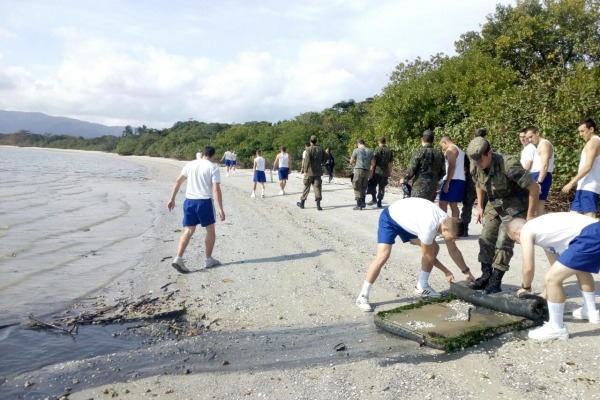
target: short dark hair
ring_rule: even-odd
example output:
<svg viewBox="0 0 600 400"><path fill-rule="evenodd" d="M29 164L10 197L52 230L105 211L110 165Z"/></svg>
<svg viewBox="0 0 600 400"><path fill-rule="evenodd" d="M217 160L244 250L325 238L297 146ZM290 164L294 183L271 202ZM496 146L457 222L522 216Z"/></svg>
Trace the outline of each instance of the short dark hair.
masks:
<svg viewBox="0 0 600 400"><path fill-rule="evenodd" d="M594 120L590 117L586 117L579 123L578 127L585 124L587 129L592 128L596 131L596 124Z"/></svg>
<svg viewBox="0 0 600 400"><path fill-rule="evenodd" d="M208 157L209 158L215 155L215 151L214 147L208 145L204 147L203 155Z"/></svg>
<svg viewBox="0 0 600 400"><path fill-rule="evenodd" d="M477 128L475 131L475 137L486 137L487 133L487 129L485 128Z"/></svg>
<svg viewBox="0 0 600 400"><path fill-rule="evenodd" d="M280 150L285 152L286 151L286 147L284 146L282 146L281 145Z"/></svg>
<svg viewBox="0 0 600 400"><path fill-rule="evenodd" d="M427 143L433 143L434 141L434 133L429 129L428 129L424 131L422 135L422 140Z"/></svg>
<svg viewBox="0 0 600 400"><path fill-rule="evenodd" d="M306 142L305 145L305 147L310 147L311 145L311 143L310 142Z"/></svg>
<svg viewBox="0 0 600 400"><path fill-rule="evenodd" d="M539 129L534 125L530 125L525 128L525 132L527 132L531 131L535 133L539 133Z"/></svg>
<svg viewBox="0 0 600 400"><path fill-rule="evenodd" d="M380 137L378 140L378 142L382 144L386 144L386 138L384 137Z"/></svg>
<svg viewBox="0 0 600 400"><path fill-rule="evenodd" d="M364 139L360 138L357 140L358 145L359 144L365 145L364 144Z"/></svg>
<svg viewBox="0 0 600 400"><path fill-rule="evenodd" d="M256 154L260 155L262 153L260 149L257 149L256 152Z"/></svg>
<svg viewBox="0 0 600 400"><path fill-rule="evenodd" d="M465 230L465 224L463 220L459 218L449 218L443 221L443 222L449 230L453 233L458 237L460 237L464 236Z"/></svg>

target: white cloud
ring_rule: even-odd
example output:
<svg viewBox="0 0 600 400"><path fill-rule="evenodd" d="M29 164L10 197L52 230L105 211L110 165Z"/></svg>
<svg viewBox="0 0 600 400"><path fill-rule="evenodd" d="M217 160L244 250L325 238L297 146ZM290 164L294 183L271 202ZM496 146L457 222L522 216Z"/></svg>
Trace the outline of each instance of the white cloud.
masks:
<svg viewBox="0 0 600 400"><path fill-rule="evenodd" d="M0 43L5 50L0 55L0 109L43 112L110 124L162 127L190 118L208 122L243 122L253 120L279 121L309 111L319 111L342 100L354 99L358 101L380 93L397 63L420 56L427 58L438 51L451 51L458 36L484 22L483 16L494 11L494 1L462 0L452 2L431 0L380 1L376 2L340 0L333 2L309 1L287 2L265 1L260 9L245 2L227 2L222 6L213 3L153 2L140 13L122 2L112 2L102 9L73 9L73 3L57 0L51 4L32 0L42 18L35 18L25 6L20 15L18 8L13 9L9 19L0 18ZM466 11L479 10L476 17Z"/></svg>

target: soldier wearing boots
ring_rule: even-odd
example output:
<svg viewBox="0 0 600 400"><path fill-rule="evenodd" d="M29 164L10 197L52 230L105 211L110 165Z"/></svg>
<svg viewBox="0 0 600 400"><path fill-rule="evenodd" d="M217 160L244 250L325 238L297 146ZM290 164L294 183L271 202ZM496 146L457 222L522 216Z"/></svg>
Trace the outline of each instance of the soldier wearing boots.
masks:
<svg viewBox="0 0 600 400"><path fill-rule="evenodd" d="M463 204L460 217L463 221L465 225L464 237L468 237L468 230L472 217L472 212L476 197L476 189L472 174L475 170L476 166L471 167L469 156L465 156L464 162L465 172L465 190ZM474 137L486 137L487 133L487 129L483 128L479 128L475 130ZM482 208L485 209L485 199Z"/></svg>
<svg viewBox="0 0 600 400"><path fill-rule="evenodd" d="M415 152L412 157L403 179L400 180L400 184L407 183L412 179L411 197L417 197L426 199L433 202L437 194L438 183L445 173L445 161L443 153L439 149L433 148L434 139L434 135L431 130L427 130L423 133L421 142L422 148Z"/></svg>
<svg viewBox="0 0 600 400"><path fill-rule="evenodd" d="M357 139L357 148L354 149L349 163L354 166L353 171L353 179L352 181L355 195L356 205L352 210L361 210L366 207L365 198L368 185L368 180L372 178L371 168L374 163L373 155L373 151L365 146L363 139Z"/></svg>
<svg viewBox="0 0 600 400"><path fill-rule="evenodd" d="M474 289L479 290L483 289L488 294L500 292L503 275L509 268L509 263L513 253L514 242L508 235L506 227L502 222L509 220L514 217L521 217L529 220L534 218L540 191L539 186L532 178L530 173L525 170L517 158L493 152L489 142L480 136L470 142L467 151L472 167L477 166L473 177L475 182L478 202L477 217L477 223L483 222L483 228L479 241L480 250L478 258L481 264L482 276L476 279L470 286ZM488 200L484 210L482 206L485 194Z"/></svg>
<svg viewBox="0 0 600 400"><path fill-rule="evenodd" d="M368 185L367 194L372 195L372 200L368 205L372 205L376 203L378 208L382 208L382 201L385 194L385 187L388 183L388 179L392 171L394 158L392 150L386 146L386 140L383 136L378 139L378 146L374 153L374 161L371 168L372 177L369 181Z"/></svg>
<svg viewBox="0 0 600 400"><path fill-rule="evenodd" d="M296 203L298 207L304 209L306 200L312 184L318 211L322 211L321 204L322 196L321 192L322 184L322 165L324 158L324 152L322 148L317 145L317 137L313 135L310 139L310 146L306 150L306 155L302 161L302 170L304 174L304 189L300 201Z"/></svg>

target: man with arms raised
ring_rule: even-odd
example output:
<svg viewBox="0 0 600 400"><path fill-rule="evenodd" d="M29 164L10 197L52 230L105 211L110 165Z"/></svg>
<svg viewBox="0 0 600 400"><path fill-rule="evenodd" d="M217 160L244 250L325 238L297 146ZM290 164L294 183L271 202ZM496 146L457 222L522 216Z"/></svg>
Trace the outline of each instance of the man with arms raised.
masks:
<svg viewBox="0 0 600 400"><path fill-rule="evenodd" d="M434 266L444 273L447 281L451 284L455 280L453 274L437 258L440 248L435 239L438 234L442 235L451 258L457 264L461 271L470 282L474 279L463 258L462 254L456 245L455 240L462 236L464 229L464 222L458 218L451 218L431 201L419 198L406 198L393 203L380 214L378 226L378 244L376 257L368 268L361 292L356 300L356 306L366 312L374 311L369 301L369 295L371 288L389 257L397 235L404 243L410 240L411 244L420 245L422 251L421 264L421 270L415 289L415 293L422 296L437 297L442 296L430 287L428 282L429 276Z"/></svg>
<svg viewBox="0 0 600 400"><path fill-rule="evenodd" d="M216 239L215 223L216 221L214 204L216 199L218 213L220 220L225 221L225 214L223 210L222 196L220 186L220 170L214 163L215 149L208 145L204 150L202 159L190 162L185 165L180 175L175 181L168 204L169 212L174 208L176 196L182 183L187 179L186 198L183 205L183 225L184 229L179 241L176 257L173 259L172 266L180 272L186 273L191 271L185 267L183 256L191 238L199 224L206 229L205 248L205 267L212 267L220 264L218 260L211 258Z"/></svg>
<svg viewBox="0 0 600 400"><path fill-rule="evenodd" d="M580 162L578 172L562 189L562 193L569 193L573 186L577 183L575 197L571 206L571 211L585 214L592 217L596 216L598 209L598 199L600 191L600 139L596 132L596 124L592 118L586 118L579 124L578 129L579 134L586 143L581 153Z"/></svg>
<svg viewBox="0 0 600 400"><path fill-rule="evenodd" d="M544 215L527 222L521 218L512 219L508 225L509 234L521 246L523 253L523 277L522 286L518 293L520 296L531 291L534 274L534 245L544 248L551 266L545 276L546 292L549 314L549 321L539 328L529 332L529 338L536 340L567 339L569 335L563 320L565 301L563 281L574 275L576 276L584 299L584 305L572 312L575 319L585 319L594 324L600 323L600 313L595 302L595 284L592 274L600 272L600 223L594 218L569 212L559 212Z"/></svg>

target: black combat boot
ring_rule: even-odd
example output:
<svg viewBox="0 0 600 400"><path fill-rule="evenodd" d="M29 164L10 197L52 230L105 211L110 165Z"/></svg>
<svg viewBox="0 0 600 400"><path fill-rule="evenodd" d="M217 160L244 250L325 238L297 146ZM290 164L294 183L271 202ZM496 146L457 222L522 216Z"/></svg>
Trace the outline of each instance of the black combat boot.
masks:
<svg viewBox="0 0 600 400"><path fill-rule="evenodd" d="M302 209L306 208L304 206L305 200L299 200L301 201L297 202L297 206Z"/></svg>
<svg viewBox="0 0 600 400"><path fill-rule="evenodd" d="M356 206L352 209L355 210L361 210L363 209L362 202L360 199L358 200L356 200Z"/></svg>
<svg viewBox="0 0 600 400"><path fill-rule="evenodd" d="M497 269L493 269L493 271L489 280L489 282L484 291L487 294L491 294L498 293L502 291L501 286L502 279L505 273L505 271L501 271Z"/></svg>
<svg viewBox="0 0 600 400"><path fill-rule="evenodd" d="M365 196L363 196L360 201L361 203L361 208L365 208L367 207L365 199Z"/></svg>
<svg viewBox="0 0 600 400"><path fill-rule="evenodd" d="M321 211L323 210L321 206L321 200L316 200L317 210Z"/></svg>
<svg viewBox="0 0 600 400"><path fill-rule="evenodd" d="M492 264L481 263L482 276L476 279L475 281L470 283L469 285L470 289L479 290L485 289L489 281L492 274Z"/></svg>
<svg viewBox="0 0 600 400"><path fill-rule="evenodd" d="M382 208L382 198L378 198L377 201L377 206L378 208Z"/></svg>

